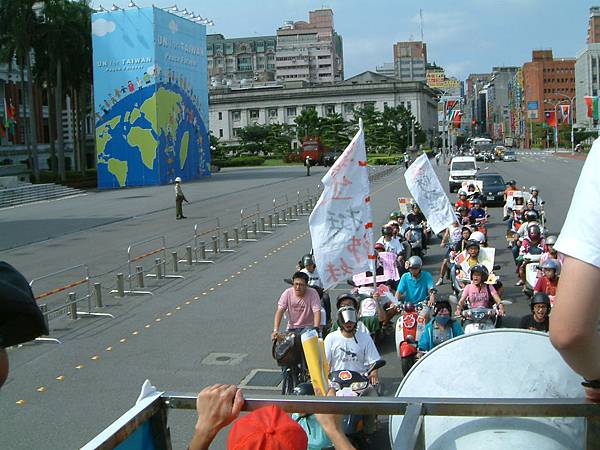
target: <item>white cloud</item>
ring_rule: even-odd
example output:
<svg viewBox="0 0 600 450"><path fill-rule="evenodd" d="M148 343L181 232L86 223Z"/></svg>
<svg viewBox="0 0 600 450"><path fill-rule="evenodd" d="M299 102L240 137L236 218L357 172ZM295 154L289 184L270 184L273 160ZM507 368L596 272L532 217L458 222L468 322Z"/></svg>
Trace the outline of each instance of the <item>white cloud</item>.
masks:
<svg viewBox="0 0 600 450"><path fill-rule="evenodd" d="M175 21L173 20L171 20L168 25L170 30L172 33L176 33L178 31L178 27Z"/></svg>
<svg viewBox="0 0 600 450"><path fill-rule="evenodd" d="M102 37L106 35L115 31L116 26L115 22L110 21L100 18L102 19L95 20L92 24L92 34L97 36Z"/></svg>

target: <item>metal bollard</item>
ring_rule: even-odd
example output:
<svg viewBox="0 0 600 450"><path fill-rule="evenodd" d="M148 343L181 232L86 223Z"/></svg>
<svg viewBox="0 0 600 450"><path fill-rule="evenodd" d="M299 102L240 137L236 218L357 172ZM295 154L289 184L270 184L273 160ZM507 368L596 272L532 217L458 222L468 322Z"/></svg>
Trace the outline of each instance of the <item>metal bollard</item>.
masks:
<svg viewBox="0 0 600 450"><path fill-rule="evenodd" d="M279 212L276 212L275 215L275 225L278 226L280 225L280 216Z"/></svg>
<svg viewBox="0 0 600 450"><path fill-rule="evenodd" d="M249 239L248 230L248 225L246 224L244 224L242 230L242 239L247 240Z"/></svg>
<svg viewBox="0 0 600 450"><path fill-rule="evenodd" d="M287 222L287 213L285 209L283 210L282 211L282 222L285 223Z"/></svg>
<svg viewBox="0 0 600 450"><path fill-rule="evenodd" d="M70 316L70 318L75 321L78 317L77 310L76 297L76 293L72 292L68 294L67 305L68 303L68 313Z"/></svg>
<svg viewBox="0 0 600 450"><path fill-rule="evenodd" d="M156 279L161 279L163 278L162 263L161 258L155 258L155 265L156 275Z"/></svg>
<svg viewBox="0 0 600 450"><path fill-rule="evenodd" d="M192 247L190 246L186 246L186 261L189 266L192 266L193 262Z"/></svg>
<svg viewBox="0 0 600 450"><path fill-rule="evenodd" d="M270 214L268 216L268 226L271 231L273 228L273 216L274 215Z"/></svg>
<svg viewBox="0 0 600 450"><path fill-rule="evenodd" d="M102 308L104 307L102 299L102 291L101 284L99 283L94 283L94 290L95 294L96 306L98 308Z"/></svg>
<svg viewBox="0 0 600 450"><path fill-rule="evenodd" d="M239 247L239 230L236 226L236 228L234 228L234 242L237 248L238 245Z"/></svg>
<svg viewBox="0 0 600 450"><path fill-rule="evenodd" d="M262 232L266 231L265 223L265 219L266 218L262 217L260 219L260 229Z"/></svg>
<svg viewBox="0 0 600 450"><path fill-rule="evenodd" d="M256 220L253 220L253 230L254 238L257 239L258 237L258 226Z"/></svg>
<svg viewBox="0 0 600 450"><path fill-rule="evenodd" d="M229 240L228 231L224 231L223 233L223 237L224 247L226 250L229 249Z"/></svg>
<svg viewBox="0 0 600 450"><path fill-rule="evenodd" d="M204 241L203 241L201 242L200 243L200 259L202 260L206 260L206 245Z"/></svg>
<svg viewBox="0 0 600 450"><path fill-rule="evenodd" d="M137 266L136 269L136 274L139 288L144 288L144 270L142 266Z"/></svg>
<svg viewBox="0 0 600 450"><path fill-rule="evenodd" d="M297 218L298 218L298 205L294 205L293 209L294 213L294 217Z"/></svg>
<svg viewBox="0 0 600 450"><path fill-rule="evenodd" d="M46 329L50 330L49 325L49 321L47 315L48 311L48 307L47 304L41 304L40 306L41 314L42 312L44 322L46 326Z"/></svg>
<svg viewBox="0 0 600 450"><path fill-rule="evenodd" d="M124 281L124 277L123 273L117 273L117 293L119 297L123 297L125 296Z"/></svg>
<svg viewBox="0 0 600 450"><path fill-rule="evenodd" d="M302 201L301 203L300 201L299 206L300 214L303 215L304 215L304 209Z"/></svg>
<svg viewBox="0 0 600 450"><path fill-rule="evenodd" d="M171 253L172 256L173 272L176 273L178 272L178 256L176 251Z"/></svg>
<svg viewBox="0 0 600 450"><path fill-rule="evenodd" d="M292 206L289 206L288 209L288 215L291 220L293 217L293 210Z"/></svg>
<svg viewBox="0 0 600 450"><path fill-rule="evenodd" d="M215 255L218 253L219 249L219 247L218 236L212 236L212 244L213 248L212 250Z"/></svg>

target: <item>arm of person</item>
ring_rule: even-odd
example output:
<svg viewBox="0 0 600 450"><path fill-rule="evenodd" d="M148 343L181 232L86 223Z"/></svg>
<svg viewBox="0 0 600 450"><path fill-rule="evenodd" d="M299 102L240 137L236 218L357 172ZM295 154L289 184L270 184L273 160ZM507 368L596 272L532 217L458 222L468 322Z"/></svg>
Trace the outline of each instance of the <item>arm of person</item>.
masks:
<svg viewBox="0 0 600 450"><path fill-rule="evenodd" d="M226 385L218 384L203 389L198 395L196 405L198 415L198 419L195 427L195 431L188 448L190 450L207 450L219 431L228 425L239 416L242 407L244 403L243 392L234 385Z"/></svg>
<svg viewBox="0 0 600 450"><path fill-rule="evenodd" d="M468 289L465 288L462 293L461 296L460 300L458 302L456 311L456 315L458 316L464 308L464 306L465 302L468 297Z"/></svg>
<svg viewBox="0 0 600 450"><path fill-rule="evenodd" d="M453 320L452 326L453 336L456 337L464 334L464 330L460 322L455 320L454 322Z"/></svg>
<svg viewBox="0 0 600 450"><path fill-rule="evenodd" d="M278 307L275 314L274 321L273 331L271 336L273 340L276 338L281 322L283 315L285 311L286 310L282 309L278 306Z"/></svg>
<svg viewBox="0 0 600 450"><path fill-rule="evenodd" d="M396 299L400 302L404 296L406 292L405 284L404 279L405 281L404 274L401 278L396 291L395 295Z"/></svg>
<svg viewBox="0 0 600 450"><path fill-rule="evenodd" d="M550 338L552 343L570 367L588 381L600 379L600 338L596 330L597 322L600 315L600 303L597 298L600 290L600 268L575 258L567 256L565 259L550 320ZM595 401L600 401L600 392L598 394Z"/></svg>
<svg viewBox="0 0 600 450"><path fill-rule="evenodd" d="M544 290L544 277L541 277L537 279L537 280L533 290L534 292L534 294L539 292L543 292Z"/></svg>
<svg viewBox="0 0 600 450"><path fill-rule="evenodd" d="M355 448L341 429L341 416L329 414L315 414L315 417L331 441L336 450L354 450Z"/></svg>
<svg viewBox="0 0 600 450"><path fill-rule="evenodd" d="M497 306L499 313L501 316L505 315L505 311L504 306L501 302L502 301L500 296L496 290L493 286L489 286L490 293L492 298Z"/></svg>
<svg viewBox="0 0 600 450"><path fill-rule="evenodd" d="M446 230L441 240L440 247L445 247L449 239L449 229L446 229Z"/></svg>
<svg viewBox="0 0 600 450"><path fill-rule="evenodd" d="M425 352L431 350L432 344L430 338L431 327L432 321L430 321L426 326L418 342L418 349L421 351Z"/></svg>

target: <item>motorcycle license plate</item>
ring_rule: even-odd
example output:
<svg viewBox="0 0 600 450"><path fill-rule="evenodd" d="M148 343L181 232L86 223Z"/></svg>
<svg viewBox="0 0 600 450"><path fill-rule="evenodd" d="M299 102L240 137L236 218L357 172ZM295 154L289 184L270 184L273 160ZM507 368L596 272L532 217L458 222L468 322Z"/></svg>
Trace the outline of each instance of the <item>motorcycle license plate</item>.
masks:
<svg viewBox="0 0 600 450"><path fill-rule="evenodd" d="M486 199L492 201L490 200L494 200L494 196L487 196Z"/></svg>

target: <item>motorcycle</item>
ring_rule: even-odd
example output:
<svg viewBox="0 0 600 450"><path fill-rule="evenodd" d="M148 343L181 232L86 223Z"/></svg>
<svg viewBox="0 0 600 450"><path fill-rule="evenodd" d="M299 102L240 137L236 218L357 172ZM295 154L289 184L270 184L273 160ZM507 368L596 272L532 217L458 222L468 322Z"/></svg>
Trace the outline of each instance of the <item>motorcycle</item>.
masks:
<svg viewBox="0 0 600 450"><path fill-rule="evenodd" d="M411 249L411 255L423 257L423 249L424 229L422 224L414 224L414 223L410 225L409 230L406 234L407 236L407 240L410 245Z"/></svg>
<svg viewBox="0 0 600 450"><path fill-rule="evenodd" d="M358 372L346 370L334 371L329 374L330 385L335 391L337 397L359 397L366 393L372 386L368 377L373 371L386 365L386 360L378 360L370 366L366 373L362 374ZM345 415L342 420L342 430L354 446L358 449L364 449L369 448L366 440L365 427L365 414Z"/></svg>
<svg viewBox="0 0 600 450"><path fill-rule="evenodd" d="M395 335L397 352L401 360L401 367L403 376L406 376L411 367L415 364L418 350L417 344L426 325L429 321L431 317L431 308L427 306L427 302L419 302L416 306L408 302L401 306L402 312L396 323Z"/></svg>
<svg viewBox="0 0 600 450"><path fill-rule="evenodd" d="M530 298L533 294L533 291L538 279L539 270L538 268L539 262L543 253L542 249L536 246L530 248L528 253L523 256L523 262L525 273L525 277L526 281L524 289L526 295Z"/></svg>
<svg viewBox="0 0 600 450"><path fill-rule="evenodd" d="M466 309L462 311L461 315L464 321L468 322L464 327L465 334L474 333L480 331L495 329L497 322L498 314L496 308L473 308L469 309Z"/></svg>

